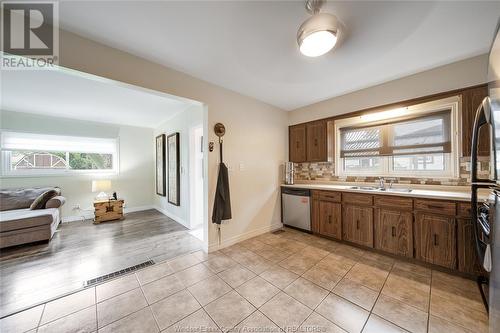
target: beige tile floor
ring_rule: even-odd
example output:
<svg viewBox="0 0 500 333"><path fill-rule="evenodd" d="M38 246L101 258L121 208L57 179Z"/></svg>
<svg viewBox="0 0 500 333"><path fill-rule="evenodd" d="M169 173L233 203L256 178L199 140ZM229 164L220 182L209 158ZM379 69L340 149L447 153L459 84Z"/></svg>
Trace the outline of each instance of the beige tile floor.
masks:
<svg viewBox="0 0 500 333"><path fill-rule="evenodd" d="M262 333L295 330L306 333L323 332L488 332L487 316L475 282L335 242L287 229L279 234L264 234L208 255L201 252L192 253L36 307L0 320L1 333L20 332L173 332L179 333L212 332L257 332Z"/></svg>

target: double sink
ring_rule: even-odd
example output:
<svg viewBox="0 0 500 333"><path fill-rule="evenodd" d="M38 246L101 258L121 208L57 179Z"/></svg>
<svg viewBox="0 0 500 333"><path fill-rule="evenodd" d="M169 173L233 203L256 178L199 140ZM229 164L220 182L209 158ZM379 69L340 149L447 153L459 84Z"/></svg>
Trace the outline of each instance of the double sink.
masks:
<svg viewBox="0 0 500 333"><path fill-rule="evenodd" d="M349 189L365 190L369 191L386 192L394 192L405 193L409 193L413 190L412 189L406 188L385 188L373 186L350 186Z"/></svg>

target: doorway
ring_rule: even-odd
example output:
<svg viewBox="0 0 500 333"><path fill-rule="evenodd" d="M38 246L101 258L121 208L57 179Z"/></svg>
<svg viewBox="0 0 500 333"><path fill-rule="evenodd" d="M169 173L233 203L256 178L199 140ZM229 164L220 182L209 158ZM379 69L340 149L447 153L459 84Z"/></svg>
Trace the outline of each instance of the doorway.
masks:
<svg viewBox="0 0 500 333"><path fill-rule="evenodd" d="M190 129L190 172L189 176L190 188L190 224L191 234L202 241L204 240L203 221L203 201L204 179L203 175L204 161L204 154L203 150L204 144L203 126L199 125Z"/></svg>

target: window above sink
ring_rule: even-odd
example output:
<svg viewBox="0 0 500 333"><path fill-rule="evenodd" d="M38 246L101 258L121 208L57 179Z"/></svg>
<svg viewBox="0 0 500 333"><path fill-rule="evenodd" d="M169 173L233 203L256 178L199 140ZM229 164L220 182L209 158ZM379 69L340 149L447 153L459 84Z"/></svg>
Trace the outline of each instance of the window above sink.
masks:
<svg viewBox="0 0 500 333"><path fill-rule="evenodd" d="M460 138L458 134L459 124L459 96L448 98L412 106L403 109L375 112L365 115L335 121L335 162L336 174L342 176L396 176L400 177L425 176L436 178L458 178L458 162L460 146Z"/></svg>

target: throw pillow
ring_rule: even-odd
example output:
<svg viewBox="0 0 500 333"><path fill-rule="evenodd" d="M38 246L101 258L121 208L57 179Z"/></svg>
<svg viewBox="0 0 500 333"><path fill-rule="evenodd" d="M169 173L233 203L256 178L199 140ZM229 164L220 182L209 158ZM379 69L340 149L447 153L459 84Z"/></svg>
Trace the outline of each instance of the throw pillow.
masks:
<svg viewBox="0 0 500 333"><path fill-rule="evenodd" d="M49 200L54 197L59 195L60 194L60 190L59 188L55 188L46 191L39 195L33 202L30 206L30 210L44 209L47 202Z"/></svg>

